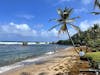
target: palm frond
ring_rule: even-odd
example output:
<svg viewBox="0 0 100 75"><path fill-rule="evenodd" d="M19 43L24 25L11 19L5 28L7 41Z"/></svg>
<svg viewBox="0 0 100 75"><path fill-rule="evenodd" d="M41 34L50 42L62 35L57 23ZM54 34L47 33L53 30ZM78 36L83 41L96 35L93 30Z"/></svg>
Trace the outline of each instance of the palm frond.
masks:
<svg viewBox="0 0 100 75"><path fill-rule="evenodd" d="M81 32L81 31L79 27L74 25L70 23L71 27L78 31L79 36Z"/></svg>
<svg viewBox="0 0 100 75"><path fill-rule="evenodd" d="M71 18L72 19L77 19L81 17L79 16Z"/></svg>
<svg viewBox="0 0 100 75"><path fill-rule="evenodd" d="M66 19L66 23L70 23L76 21L74 20L81 17L78 16L70 19Z"/></svg>
<svg viewBox="0 0 100 75"><path fill-rule="evenodd" d="M70 23L70 24L75 30L80 31L80 28L79 27L74 25Z"/></svg>
<svg viewBox="0 0 100 75"><path fill-rule="evenodd" d="M61 17L62 19L63 15L63 11L59 8L57 11L58 13Z"/></svg>
<svg viewBox="0 0 100 75"><path fill-rule="evenodd" d="M94 8L97 6L98 2L98 0L95 0L94 4Z"/></svg>
<svg viewBox="0 0 100 75"><path fill-rule="evenodd" d="M100 10L100 1L99 0L95 0L94 4L94 8L97 6Z"/></svg>
<svg viewBox="0 0 100 75"><path fill-rule="evenodd" d="M66 17L69 17L71 14L73 10L73 8L72 8L70 9L69 9L68 13L70 14Z"/></svg>
<svg viewBox="0 0 100 75"><path fill-rule="evenodd" d="M49 22L51 21L60 22L58 23L63 23L63 19L50 19Z"/></svg>
<svg viewBox="0 0 100 75"><path fill-rule="evenodd" d="M58 26L62 25L60 24L56 24L58 25L55 25L48 30L49 31L50 31Z"/></svg>
<svg viewBox="0 0 100 75"><path fill-rule="evenodd" d="M94 15L100 15L100 12L90 12Z"/></svg>
<svg viewBox="0 0 100 75"><path fill-rule="evenodd" d="M100 9L100 0L97 0L97 3L96 4L99 9Z"/></svg>
<svg viewBox="0 0 100 75"><path fill-rule="evenodd" d="M59 19L49 19L49 23L51 21L57 21Z"/></svg>
<svg viewBox="0 0 100 75"><path fill-rule="evenodd" d="M66 20L66 23L71 23L75 21L74 19L70 19Z"/></svg>

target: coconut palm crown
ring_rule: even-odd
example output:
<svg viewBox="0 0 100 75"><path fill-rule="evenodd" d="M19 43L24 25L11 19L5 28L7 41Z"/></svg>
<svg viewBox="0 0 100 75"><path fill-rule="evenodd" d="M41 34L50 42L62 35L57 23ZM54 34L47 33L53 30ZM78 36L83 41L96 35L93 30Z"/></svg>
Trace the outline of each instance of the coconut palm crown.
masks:
<svg viewBox="0 0 100 75"><path fill-rule="evenodd" d="M72 43L75 50L75 45L68 31L68 25L69 25L80 32L80 28L79 27L72 24L72 22L74 22L76 18L76 19L79 18L79 16L76 17L70 18L71 15L73 10L72 8L65 8L64 10L60 9L57 10L59 16L61 17L59 19L53 19L55 21L59 23L48 30L52 30L54 28L58 26L60 26L60 30L59 30L59 33L63 32L64 33L64 32L67 32L68 33L68 35ZM51 19L50 21L52 21ZM75 51L76 51L76 50Z"/></svg>
<svg viewBox="0 0 100 75"><path fill-rule="evenodd" d="M55 20L53 21L55 21L59 23L48 30L51 30L56 27L58 26L62 26L61 27L59 31L60 34L61 30L63 32L67 31L67 25L70 25L75 29L79 31L80 31L79 27L72 24L73 21L74 23L75 19L80 18L79 16L71 18L70 17L72 13L73 9L71 8L66 8L63 10L59 9L57 10L58 14L59 16L60 14L60 18L58 19L53 19L49 21Z"/></svg>

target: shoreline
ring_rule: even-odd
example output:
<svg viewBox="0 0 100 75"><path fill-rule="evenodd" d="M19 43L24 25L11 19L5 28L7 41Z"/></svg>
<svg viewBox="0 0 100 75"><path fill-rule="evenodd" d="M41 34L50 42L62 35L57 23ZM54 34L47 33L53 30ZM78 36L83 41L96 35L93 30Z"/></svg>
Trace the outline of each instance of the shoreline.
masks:
<svg viewBox="0 0 100 75"><path fill-rule="evenodd" d="M33 60L33 58L37 58L38 57L46 54L50 54L50 52L53 53L51 52L56 52L56 50L58 50L66 48L66 46L64 45L59 45L53 44L55 45L51 44L48 44L50 45L31 45L27 46L15 45L0 45L0 57L1 55L0 62L1 60L0 64L0 68L1 67L14 64L17 62L18 62L32 58Z"/></svg>
<svg viewBox="0 0 100 75"><path fill-rule="evenodd" d="M32 68L33 65L35 71L33 71L37 73L35 74L37 75L38 72L42 72L41 71L37 71L38 69L38 68L42 70L42 69L46 69L48 72L47 65L48 67L48 68L53 66L55 64L61 63L59 62L64 59L66 57L70 57L73 53L73 48L71 47L69 47L62 50L58 50L56 53L45 55L41 56L43 57L38 57L38 60L37 58L29 59L22 61L20 62L25 63L23 65L18 67L11 70L6 71L6 72L0 74L1 75L19 75L23 72L27 72L28 70L29 73L33 73L34 72L30 72ZM75 55L77 55L76 53ZM52 63L53 62L55 63Z"/></svg>
<svg viewBox="0 0 100 75"><path fill-rule="evenodd" d="M5 73L3 72L8 72L10 70L14 69L25 66L25 65L29 65L34 64L38 62L43 59L48 58L46 57L50 58L54 56L53 54L54 54L60 51L61 50L66 49L64 48L60 49L56 49L55 51L51 51L43 54L43 55L35 57L28 58L24 60L18 61L20 62L15 62L15 63L3 66L0 67L0 74ZM70 45L68 48L71 47Z"/></svg>

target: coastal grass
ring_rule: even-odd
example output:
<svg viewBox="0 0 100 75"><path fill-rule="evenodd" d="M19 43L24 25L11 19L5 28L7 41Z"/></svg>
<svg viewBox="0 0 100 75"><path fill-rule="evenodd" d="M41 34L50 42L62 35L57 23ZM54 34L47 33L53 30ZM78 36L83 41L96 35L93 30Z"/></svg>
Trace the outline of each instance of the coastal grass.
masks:
<svg viewBox="0 0 100 75"><path fill-rule="evenodd" d="M86 57L91 58L92 58L93 61L100 62L100 52L89 52L91 53L87 53L86 56Z"/></svg>

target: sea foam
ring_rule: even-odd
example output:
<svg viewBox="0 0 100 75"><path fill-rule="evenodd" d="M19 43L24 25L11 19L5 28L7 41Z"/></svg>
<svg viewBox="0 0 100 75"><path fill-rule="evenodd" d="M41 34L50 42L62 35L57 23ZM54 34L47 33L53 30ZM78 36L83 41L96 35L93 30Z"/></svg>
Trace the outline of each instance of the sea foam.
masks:
<svg viewBox="0 0 100 75"><path fill-rule="evenodd" d="M34 64L41 62L44 62L50 59L47 59L55 56L56 55L49 56L45 55L43 56L31 59L23 60L25 61L18 62L14 64L2 67L0 67L0 74L8 71L11 70L22 67L29 65Z"/></svg>

